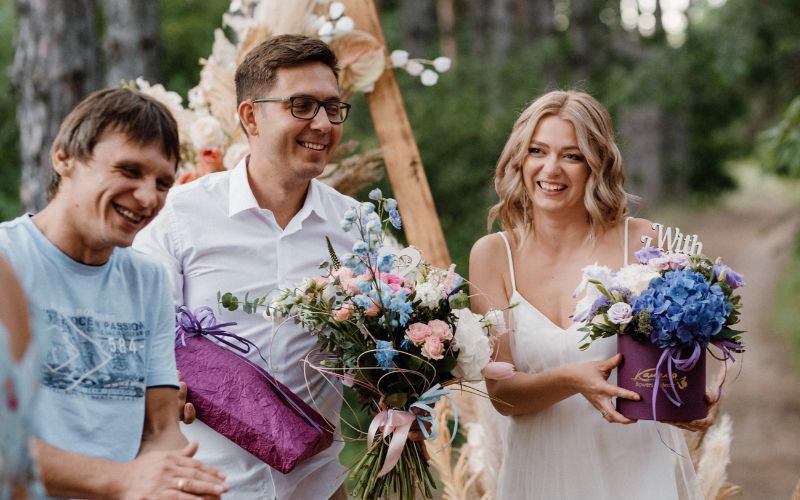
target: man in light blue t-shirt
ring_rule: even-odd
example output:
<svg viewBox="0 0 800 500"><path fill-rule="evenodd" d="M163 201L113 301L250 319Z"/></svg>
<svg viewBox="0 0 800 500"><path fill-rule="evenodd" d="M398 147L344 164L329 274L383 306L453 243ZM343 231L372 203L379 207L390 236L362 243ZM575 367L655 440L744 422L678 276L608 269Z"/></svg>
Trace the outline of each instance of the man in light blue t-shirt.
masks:
<svg viewBox="0 0 800 500"><path fill-rule="evenodd" d="M40 212L0 224L0 253L8 259L21 281L32 310L34 334L50 344L42 362L42 387L33 413L36 454L45 489L53 496L105 498L216 498L227 489L222 475L215 469L192 458L198 446L187 441L178 428L178 384L173 347L175 324L170 282L165 270L147 257L129 248L135 235L157 215L174 180L179 151L177 125L167 109L155 100L131 88L96 91L81 103L64 119L51 151L50 204Z"/></svg>

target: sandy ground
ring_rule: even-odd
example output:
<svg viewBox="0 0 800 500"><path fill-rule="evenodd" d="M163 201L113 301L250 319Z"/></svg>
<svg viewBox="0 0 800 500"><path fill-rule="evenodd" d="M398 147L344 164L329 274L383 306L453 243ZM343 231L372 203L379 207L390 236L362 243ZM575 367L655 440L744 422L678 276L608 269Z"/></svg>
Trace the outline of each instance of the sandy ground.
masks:
<svg viewBox="0 0 800 500"><path fill-rule="evenodd" d="M721 411L730 415L733 421L732 461L728 469L729 480L743 488L742 499L790 499L800 476L800 362L794 359L788 342L770 327L773 293L787 263L800 227L800 187L780 185L751 171L744 171L741 177L746 187L740 192L727 198L722 206L688 214L684 210L668 211L659 217L662 222L679 226L684 233L699 234L706 254L710 256L721 255L728 264L745 276L746 284L741 293L744 305L741 324L747 349L744 355L741 374L734 382L726 385Z"/></svg>

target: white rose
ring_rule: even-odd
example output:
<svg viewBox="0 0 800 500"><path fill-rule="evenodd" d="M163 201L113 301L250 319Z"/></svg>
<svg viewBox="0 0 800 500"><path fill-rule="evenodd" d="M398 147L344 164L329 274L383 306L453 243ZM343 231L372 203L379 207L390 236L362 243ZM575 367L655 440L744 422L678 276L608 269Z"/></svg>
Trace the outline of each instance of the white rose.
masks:
<svg viewBox="0 0 800 500"><path fill-rule="evenodd" d="M615 276L616 285L621 287L628 288L634 295L638 295L647 288L652 279L660 276L660 274L646 265L638 264L631 264L622 268Z"/></svg>
<svg viewBox="0 0 800 500"><path fill-rule="evenodd" d="M213 149L221 147L224 140L224 136L220 122L214 116L203 116L195 121L191 128L190 135L192 143L196 149Z"/></svg>
<svg viewBox="0 0 800 500"><path fill-rule="evenodd" d="M483 378L481 372L491 359L491 345L481 322L482 316L473 313L468 309L460 309L453 312L458 317L453 342L454 349L458 351L457 365L453 372L456 376L468 381L477 381Z"/></svg>

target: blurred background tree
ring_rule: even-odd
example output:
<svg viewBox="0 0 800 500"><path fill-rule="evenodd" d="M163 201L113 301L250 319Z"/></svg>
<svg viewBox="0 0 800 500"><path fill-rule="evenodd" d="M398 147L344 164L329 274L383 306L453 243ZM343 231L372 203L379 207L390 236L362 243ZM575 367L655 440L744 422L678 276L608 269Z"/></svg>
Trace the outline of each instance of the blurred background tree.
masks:
<svg viewBox="0 0 800 500"><path fill-rule="evenodd" d="M800 3L791 0L445 0L375 0L382 16L389 49L404 48L414 57L432 58L445 53L457 63L433 88L422 88L417 79L400 74L401 88L452 255L459 268L465 269L471 243L485 231L485 213L496 198L491 183L495 162L516 117L530 99L550 89L570 87L587 90L608 106L614 118L627 167L630 190L645 197L648 210L662 203L712 197L734 186L725 162L764 151L777 151L774 170L798 172L785 161L796 158L797 117L788 113L786 119L795 135L775 129L800 85ZM229 0L83 0L52 4L84 5L83 22L96 31L83 56L74 53L60 57L74 66L78 61L97 70L85 71L86 82L113 82L144 76L184 95L199 79L198 59L209 55L215 27L219 27ZM52 131L72 104L23 117L25 140L34 134L40 155L20 154L19 131L14 118L28 91L43 92L18 69L14 94L7 70L0 74L0 152L5 160L0 168L0 211L5 219L20 213L20 164L36 158L40 183L48 168L46 150L51 139L30 132L40 126ZM25 22L37 0L0 0L0 67L9 68L13 60L12 33L18 41L38 35ZM364 98L353 96L356 107L346 127L346 139L358 139L364 148L376 146ZM74 99L79 99L102 83L73 84ZM26 197L26 209L41 208L42 199ZM80 26L67 21L63 28Z"/></svg>

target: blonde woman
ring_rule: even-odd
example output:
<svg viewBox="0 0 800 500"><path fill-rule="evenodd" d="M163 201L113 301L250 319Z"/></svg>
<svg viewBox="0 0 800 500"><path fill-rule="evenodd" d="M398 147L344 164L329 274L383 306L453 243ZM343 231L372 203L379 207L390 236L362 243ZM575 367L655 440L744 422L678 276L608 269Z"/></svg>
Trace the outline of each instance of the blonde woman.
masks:
<svg viewBox="0 0 800 500"><path fill-rule="evenodd" d="M508 313L509 333L501 336L497 360L512 362L519 371L510 379L486 382L498 411L509 418L497 495L498 499L660 499L695 498L696 479L683 438L676 428L650 422L635 423L614 410L614 398L638 399L637 394L616 386L613 371L620 361L614 339L596 340L586 352L578 349L581 336L570 316L576 303L572 296L584 266L597 262L614 269L622 266L625 251L633 258L639 235L651 233L649 220L629 219L630 244L623 239L630 196L623 190L624 173L609 114L599 102L583 92L555 91L538 98L524 110L515 124L496 167L495 184L500 200L489 212L489 227L498 219L504 231L485 236L475 243L469 260L474 312L484 313L492 306L517 303ZM686 425L694 430L707 427L708 421L697 421ZM656 425L666 444L687 458L682 458L662 443Z"/></svg>

